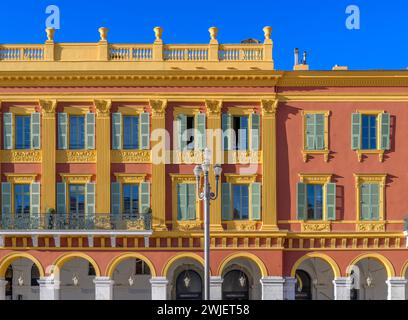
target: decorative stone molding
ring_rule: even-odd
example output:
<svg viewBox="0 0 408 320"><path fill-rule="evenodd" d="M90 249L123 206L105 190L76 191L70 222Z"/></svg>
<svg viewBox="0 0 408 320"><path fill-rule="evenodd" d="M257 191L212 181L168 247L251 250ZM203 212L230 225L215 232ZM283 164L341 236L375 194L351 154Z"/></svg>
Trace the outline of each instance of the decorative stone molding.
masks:
<svg viewBox="0 0 408 320"><path fill-rule="evenodd" d="M42 151L40 150L3 150L1 154L2 154L2 162L5 163L41 163L42 159Z"/></svg>
<svg viewBox="0 0 408 320"><path fill-rule="evenodd" d="M97 154L96 150L57 150L57 163L95 163L97 159Z"/></svg>
<svg viewBox="0 0 408 320"><path fill-rule="evenodd" d="M377 223L379 222L367 223L363 222L357 224L356 229L359 232L384 232L385 230L385 222L383 222Z"/></svg>
<svg viewBox="0 0 408 320"><path fill-rule="evenodd" d="M65 183L72 184L85 184L91 182L92 174L76 174L60 173L60 175Z"/></svg>
<svg viewBox="0 0 408 320"><path fill-rule="evenodd" d="M192 174L170 174L171 178L174 183L195 183L196 181L196 179L194 175Z"/></svg>
<svg viewBox="0 0 408 320"><path fill-rule="evenodd" d="M277 99L273 100L261 100L262 110L263 117L264 116L271 116L275 118L278 107L279 100Z"/></svg>
<svg viewBox="0 0 408 320"><path fill-rule="evenodd" d="M145 181L146 175L147 174L142 174L124 173L115 173L116 181L122 183L140 183Z"/></svg>
<svg viewBox="0 0 408 320"><path fill-rule="evenodd" d="M15 184L29 184L34 182L36 178L37 174L25 174L9 173L5 173L5 175L7 179L8 182Z"/></svg>
<svg viewBox="0 0 408 320"><path fill-rule="evenodd" d="M55 117L55 113L57 105L57 100L46 100L40 99L39 102L38 102L42 110L42 113L43 117Z"/></svg>
<svg viewBox="0 0 408 320"><path fill-rule="evenodd" d="M196 230L201 230L202 228L202 223L201 221L193 220L191 221L181 221L177 222L177 226L176 227L178 231L186 232Z"/></svg>
<svg viewBox="0 0 408 320"><path fill-rule="evenodd" d="M226 179L227 183L240 184L248 184L256 182L257 174L235 174L229 173L231 174L225 174Z"/></svg>
<svg viewBox="0 0 408 320"><path fill-rule="evenodd" d="M302 232L330 232L331 228L331 224L328 222L322 222L318 223L310 222L305 222L301 224L301 228Z"/></svg>
<svg viewBox="0 0 408 320"><path fill-rule="evenodd" d="M222 100L205 100L205 104L207 109L207 112L208 116L216 116L216 117L220 116L221 111L222 107Z"/></svg>
<svg viewBox="0 0 408 320"><path fill-rule="evenodd" d="M188 150L186 151L173 151L173 163L178 164L195 164L202 163L203 159L203 151L197 150Z"/></svg>
<svg viewBox="0 0 408 320"><path fill-rule="evenodd" d="M167 100L165 99L161 99L163 100L149 100L149 104L152 110L152 117L164 117L165 115L165 111L167 107Z"/></svg>
<svg viewBox="0 0 408 320"><path fill-rule="evenodd" d="M224 154L224 163L233 164L255 164L262 163L262 151L257 151L245 150L243 151L225 151Z"/></svg>
<svg viewBox="0 0 408 320"><path fill-rule="evenodd" d="M96 108L98 117L109 117L110 108L111 108L112 101L108 99L109 100L94 100L94 104Z"/></svg>
<svg viewBox="0 0 408 320"><path fill-rule="evenodd" d="M227 228L228 230L245 231L256 231L257 229L257 221L242 221L237 220L233 221L228 221L227 224Z"/></svg>
<svg viewBox="0 0 408 320"><path fill-rule="evenodd" d="M151 163L151 151L149 150L112 150L111 153L111 159L112 163Z"/></svg>
<svg viewBox="0 0 408 320"><path fill-rule="evenodd" d="M330 183L332 175L330 174L299 174L300 182L310 184L321 184Z"/></svg>

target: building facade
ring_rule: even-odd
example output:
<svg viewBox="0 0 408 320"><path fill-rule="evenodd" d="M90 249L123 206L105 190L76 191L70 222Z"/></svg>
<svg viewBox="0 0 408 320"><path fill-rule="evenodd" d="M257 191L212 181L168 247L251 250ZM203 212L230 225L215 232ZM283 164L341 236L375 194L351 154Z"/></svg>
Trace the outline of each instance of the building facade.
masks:
<svg viewBox="0 0 408 320"><path fill-rule="evenodd" d="M216 200L212 201L210 213L211 245L211 299L406 299L407 295L407 255L404 220L408 207L405 197L407 150L404 145L408 116L407 71L349 71L339 67L326 71L310 71L305 61L295 64L293 71L275 71L272 53L271 27L264 27L264 43L218 44L216 28L210 28L210 43L200 45L168 45L163 43L161 28L154 28L154 44L112 44L107 42L107 29L100 27L100 41L95 43L54 43L54 30L46 29L48 41L39 45L0 45L1 157L0 299L200 299L202 295L203 263L203 205L197 198L197 182L192 169L202 161L205 146L211 150L212 165L220 163L223 169ZM215 193L217 179L210 173L210 182Z"/></svg>

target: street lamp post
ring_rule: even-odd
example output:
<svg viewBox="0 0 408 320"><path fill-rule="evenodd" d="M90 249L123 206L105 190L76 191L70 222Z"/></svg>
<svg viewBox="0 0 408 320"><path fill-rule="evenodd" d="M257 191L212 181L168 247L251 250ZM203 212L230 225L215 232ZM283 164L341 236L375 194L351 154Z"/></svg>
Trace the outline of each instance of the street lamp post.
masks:
<svg viewBox="0 0 408 320"><path fill-rule="evenodd" d="M216 180L216 192L211 192L211 187L209 181L209 172L211 160L211 153L209 149L205 147L204 154L204 162L200 165L196 165L194 169L194 174L196 178L196 183L197 195L198 199L204 201L204 258L205 262L204 267L204 300L210 300L210 220L209 216L210 212L210 201L214 200L218 197L219 185L219 181L221 174L222 170L221 165L218 164L214 165L214 173ZM203 185L200 184L202 175L204 176L204 180ZM200 192L201 186L203 190Z"/></svg>

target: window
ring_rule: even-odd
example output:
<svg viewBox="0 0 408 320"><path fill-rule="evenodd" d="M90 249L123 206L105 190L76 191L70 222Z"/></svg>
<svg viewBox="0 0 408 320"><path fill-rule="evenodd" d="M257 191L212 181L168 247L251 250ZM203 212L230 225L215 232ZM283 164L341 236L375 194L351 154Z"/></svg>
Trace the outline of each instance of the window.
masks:
<svg viewBox="0 0 408 320"><path fill-rule="evenodd" d="M258 151L260 146L260 115L249 109L237 108L230 108L228 113L222 113L222 126L223 136L222 141L224 150L237 151Z"/></svg>
<svg viewBox="0 0 408 320"><path fill-rule="evenodd" d="M70 118L69 129L70 127L70 149L84 149L85 147L85 117L83 116L71 115Z"/></svg>
<svg viewBox="0 0 408 320"><path fill-rule="evenodd" d="M233 219L236 220L247 220L249 217L249 186L247 185L234 185L232 186L233 192Z"/></svg>
<svg viewBox="0 0 408 320"><path fill-rule="evenodd" d="M323 217L323 185L307 185L307 219L310 220L321 220Z"/></svg>
<svg viewBox="0 0 408 320"><path fill-rule="evenodd" d="M15 213L18 215L26 215L30 214L30 185L28 184L17 184L15 185L14 186L14 199Z"/></svg>
<svg viewBox="0 0 408 320"><path fill-rule="evenodd" d="M194 150L204 150L206 143L206 113L201 113L199 109L191 108L184 108L176 107L173 114L174 118L174 149L179 151Z"/></svg>
<svg viewBox="0 0 408 320"><path fill-rule="evenodd" d="M124 184L123 187L123 214L130 217L130 216L134 216L138 214L139 212L139 185L137 184Z"/></svg>
<svg viewBox="0 0 408 320"><path fill-rule="evenodd" d="M195 120L193 116L187 116L186 119L186 131L185 136L186 134L186 139L187 149L190 150L194 150L194 131L195 127L194 124Z"/></svg>
<svg viewBox="0 0 408 320"><path fill-rule="evenodd" d="M313 221L324 220L336 220L336 184L331 182L331 174L300 174L300 181L297 185L297 220L309 220Z"/></svg>
<svg viewBox="0 0 408 320"><path fill-rule="evenodd" d="M380 188L378 184L363 184L360 186L361 202L361 213L360 220L379 220L379 200L380 202L379 196Z"/></svg>
<svg viewBox="0 0 408 320"><path fill-rule="evenodd" d="M377 116L373 115L362 115L362 128L361 137L362 141L361 143L362 149L369 150L376 149L377 147Z"/></svg>
<svg viewBox="0 0 408 320"><path fill-rule="evenodd" d="M123 145L123 149L138 149L139 147L139 117L137 116L123 116L123 124L124 122L123 131L124 140Z"/></svg>
<svg viewBox="0 0 408 320"><path fill-rule="evenodd" d="M83 215L85 212L85 185L83 184L73 184L69 185L69 213L72 215Z"/></svg>
<svg viewBox="0 0 408 320"><path fill-rule="evenodd" d="M29 116L15 116L15 148L18 149L30 149L31 147L31 117Z"/></svg>
<svg viewBox="0 0 408 320"><path fill-rule="evenodd" d="M179 183L177 186L178 208L177 213L178 211L177 220L196 220L196 188L195 184Z"/></svg>
<svg viewBox="0 0 408 320"><path fill-rule="evenodd" d="M233 119L233 128L235 135L235 139L233 147L235 147L235 150L247 150L249 145L248 140L248 117L246 116L234 116Z"/></svg>
<svg viewBox="0 0 408 320"><path fill-rule="evenodd" d="M150 269L148 265L142 260L140 259L136 259L135 262L135 275L150 275Z"/></svg>
<svg viewBox="0 0 408 320"><path fill-rule="evenodd" d="M329 119L330 111L302 111L303 117L303 126L304 130L303 139L303 148L302 152L304 163L308 160L308 155L316 155L320 154L324 155L324 161L328 161L330 151L329 150L329 132L328 134L329 126Z"/></svg>

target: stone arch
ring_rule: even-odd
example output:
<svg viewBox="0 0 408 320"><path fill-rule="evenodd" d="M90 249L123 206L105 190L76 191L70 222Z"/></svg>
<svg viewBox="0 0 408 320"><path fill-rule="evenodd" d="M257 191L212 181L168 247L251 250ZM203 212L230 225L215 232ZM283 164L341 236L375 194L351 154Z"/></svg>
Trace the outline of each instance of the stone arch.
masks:
<svg viewBox="0 0 408 320"><path fill-rule="evenodd" d="M114 271L119 264L124 261L128 259L139 259L143 261L149 266L151 274L152 277L156 277L156 270L152 262L145 256L141 254L137 253L124 253L112 259L109 264L106 270L106 276L112 278L113 274Z"/></svg>
<svg viewBox="0 0 408 320"><path fill-rule="evenodd" d="M45 275L44 269L42 265L38 259L31 255L27 253L22 252L20 253L12 253L2 258L0 262L0 278L4 278L8 267L9 266L16 260L21 259L27 259L33 262L37 267L39 271L40 275L40 277L44 277Z"/></svg>
<svg viewBox="0 0 408 320"><path fill-rule="evenodd" d="M340 277L341 275L340 269L337 263L329 256L325 254L321 253L307 253L297 260L293 266L291 270L291 277L295 277L296 271L303 262L309 259L317 258L321 259L330 265L333 271L333 273L335 278Z"/></svg>

